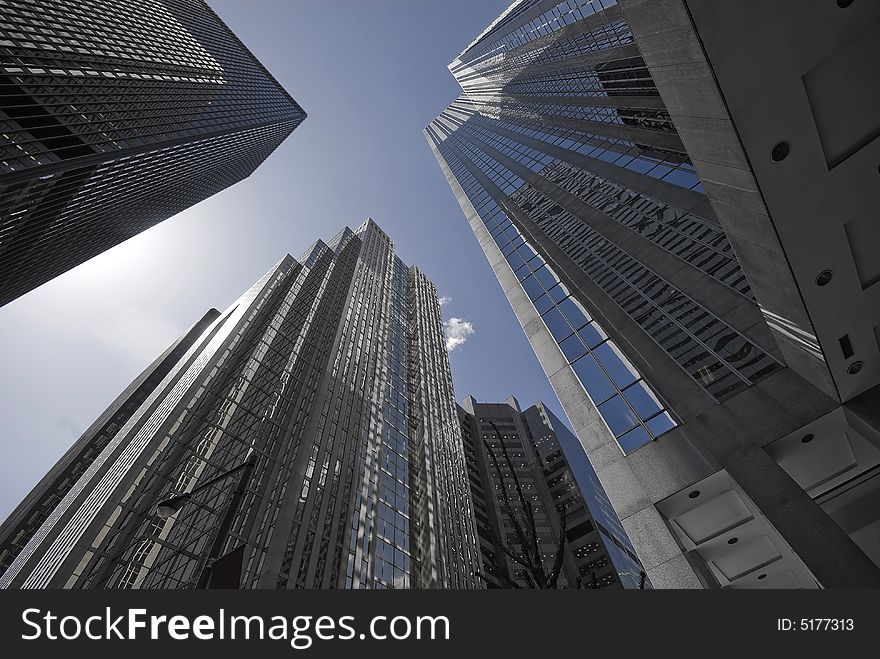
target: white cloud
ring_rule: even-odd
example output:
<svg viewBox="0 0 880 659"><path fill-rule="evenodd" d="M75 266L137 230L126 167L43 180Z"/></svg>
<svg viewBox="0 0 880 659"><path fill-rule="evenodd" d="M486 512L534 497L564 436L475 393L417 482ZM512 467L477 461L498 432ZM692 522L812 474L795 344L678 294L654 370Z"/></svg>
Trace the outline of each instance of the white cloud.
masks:
<svg viewBox="0 0 880 659"><path fill-rule="evenodd" d="M443 296L439 298L439 304L442 306L452 301L452 298L448 296Z"/></svg>
<svg viewBox="0 0 880 659"><path fill-rule="evenodd" d="M464 344L475 331L472 323L463 319L452 317L448 321L444 321L444 333L446 341L446 347L447 351L452 352Z"/></svg>

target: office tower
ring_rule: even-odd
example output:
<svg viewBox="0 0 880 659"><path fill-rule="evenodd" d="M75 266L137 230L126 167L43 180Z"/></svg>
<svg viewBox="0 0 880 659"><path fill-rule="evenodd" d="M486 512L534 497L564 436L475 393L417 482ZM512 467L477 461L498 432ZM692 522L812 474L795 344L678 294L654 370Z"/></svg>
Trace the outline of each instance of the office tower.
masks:
<svg viewBox="0 0 880 659"><path fill-rule="evenodd" d="M793 588L880 587L879 482L880 448L874 344L869 327L879 336L869 260L861 257L844 266L821 253L826 245L840 259L844 233L825 241L823 218L832 207L799 176L807 165L794 157L799 147L830 186L829 160L818 162L820 141L800 135L809 148L777 138L763 151L744 154L724 103L759 135L774 83L762 69L800 71L785 54L784 7L761 7L764 23L741 2L716 11L700 0L686 3L708 34L695 31L682 1L518 1L449 65L464 92L425 129L426 137L654 587ZM814 46L822 113L834 104L828 93L840 67L827 70L817 63L830 53L816 26L812 37L796 35L803 66ZM786 210L787 232L772 227L750 167L780 184L772 199ZM862 189L836 178L858 201L832 197L847 213L877 195L861 174ZM868 223L855 221L851 245L864 258L872 244ZM761 38L773 43L773 58L741 35L757 24ZM724 61L718 88L700 43ZM783 106L772 108L779 135L795 130ZM812 18L850 10L830 5L809 10ZM839 296L832 308L821 301L829 285ZM831 329L818 343L809 320ZM835 40L858 30L841 24L834 24ZM805 102L790 76L786 93ZM735 104L721 94L727 84L736 89ZM865 133L864 102L854 116ZM786 238L798 256L787 262ZM872 92L846 91L865 101Z"/></svg>
<svg viewBox="0 0 880 659"><path fill-rule="evenodd" d="M94 448L87 466L46 516L43 491L58 491L68 457L36 489L2 529L15 532L35 514L39 529L25 528L30 538L0 580L2 587L133 588L184 588L222 585L249 588L410 588L477 587L478 553L459 428L436 291L423 272L400 261L388 236L370 219L355 231L345 228L329 244L319 240L298 259L286 256L224 312L206 317L168 357L174 364L156 373L146 398L123 395L93 428L111 418L122 399L136 402ZM73 450L82 454L101 433L90 430ZM22 541L7 535L0 540L4 549Z"/></svg>
<svg viewBox="0 0 880 659"><path fill-rule="evenodd" d="M54 0L47 2L8 0L0 16L0 228L0 306L127 239L250 175L307 115L202 0Z"/></svg>
<svg viewBox="0 0 880 659"><path fill-rule="evenodd" d="M506 555L498 543L517 553L523 553L523 545L512 523L510 509L514 510L527 536L534 527L546 573L550 573L557 557L564 512L565 534L562 568L557 586L566 588L651 587L647 580L642 584L642 570L628 539L576 437L541 401L523 412L513 396L503 403L481 403L469 396L458 409L482 561L482 574L489 587L510 587L510 581L522 587L531 587L522 567ZM532 503L533 528L529 522L516 491L520 487L526 499ZM516 476L511 475L511 464Z"/></svg>

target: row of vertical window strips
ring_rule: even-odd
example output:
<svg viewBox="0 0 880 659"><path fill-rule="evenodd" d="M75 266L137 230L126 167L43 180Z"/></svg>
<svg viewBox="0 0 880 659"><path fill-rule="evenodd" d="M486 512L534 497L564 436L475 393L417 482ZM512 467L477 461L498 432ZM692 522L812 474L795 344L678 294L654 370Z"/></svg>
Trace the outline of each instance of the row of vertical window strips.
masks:
<svg viewBox="0 0 880 659"><path fill-rule="evenodd" d="M703 193L704 189L694 167L683 153L651 151L644 145L634 143L627 140L604 136L582 130L549 126L545 123L527 119L512 121L508 119L491 119L455 103L446 112L454 111L463 116L458 121L467 121L493 133L497 127L588 157L592 158L687 189Z"/></svg>
<svg viewBox="0 0 880 659"><path fill-rule="evenodd" d="M379 504L376 517L377 535L373 574L376 587L409 588L411 584L410 509L411 493L408 469L395 468L389 458L406 464L410 453L408 420L407 359L406 294L407 284L407 268L399 258L395 256L391 281L387 354L387 381L383 432L378 483Z"/></svg>
<svg viewBox="0 0 880 659"><path fill-rule="evenodd" d="M564 162L509 138L500 136L492 130L498 123L475 114L464 124L456 117L461 134L467 134L471 142L487 144L571 193L612 219L637 232L671 253L690 263L746 297L753 298L748 282L721 227L692 213L681 210Z"/></svg>
<svg viewBox="0 0 880 659"><path fill-rule="evenodd" d="M725 323L571 214L564 210L552 218L546 213L559 206L530 186L520 191L512 200L517 206L530 208L527 212L539 228L579 265L584 272L629 315L709 393L720 401L728 398L780 368L780 364Z"/></svg>
<svg viewBox="0 0 880 659"><path fill-rule="evenodd" d="M505 78L510 79L526 67L544 65L628 44L634 41L629 25L623 19L602 24L590 30L554 40L551 44L542 44L537 47L523 49L515 53L500 53L489 59L481 61L476 71L461 74L456 78L463 87L468 83L479 79L501 75Z"/></svg>
<svg viewBox="0 0 880 659"><path fill-rule="evenodd" d="M525 24L484 45L471 47L460 59L461 63L451 68L454 75L466 67L470 68L483 65L487 62L534 40L545 36L616 4L616 0L563 0L549 10Z"/></svg>
<svg viewBox="0 0 880 659"><path fill-rule="evenodd" d="M622 126L627 125L671 133L675 132L674 125L666 110L627 107L623 103L620 107L610 106L596 106L585 104L535 102L519 98L511 99L503 99L484 101L481 104L488 114L528 118L538 116L553 118L569 119Z"/></svg>
<svg viewBox="0 0 880 659"><path fill-rule="evenodd" d="M541 97L596 97L659 96L655 81L641 56L609 51L607 61L591 64L584 63L577 58L548 63L537 63L525 68L509 68L505 66L467 80L459 81L462 88L469 96L494 93L495 97L522 97L531 95Z"/></svg>
<svg viewBox="0 0 880 659"><path fill-rule="evenodd" d="M604 63L601 74L592 67L582 64L571 65L561 64L550 71L543 69L535 71L519 72L512 76L508 73L493 74L462 84L463 91L474 101L498 100L502 97L524 99L531 97L580 98L587 99L620 96L659 97L655 84L641 57L630 57Z"/></svg>
<svg viewBox="0 0 880 659"><path fill-rule="evenodd" d="M504 191L515 187L517 193L510 199L524 212L607 294L667 352L694 380L719 401L726 399L782 367L779 363L697 303L537 190L525 185L522 180L474 144L455 132L448 141L452 143Z"/></svg>
<svg viewBox="0 0 880 659"><path fill-rule="evenodd" d="M528 243L487 192L466 169L461 161L446 145L439 147L446 161L512 269L519 272L520 283L571 367L625 454L648 443L677 425L668 411L615 344L569 292L545 261ZM523 265L528 269L528 276L521 278Z"/></svg>

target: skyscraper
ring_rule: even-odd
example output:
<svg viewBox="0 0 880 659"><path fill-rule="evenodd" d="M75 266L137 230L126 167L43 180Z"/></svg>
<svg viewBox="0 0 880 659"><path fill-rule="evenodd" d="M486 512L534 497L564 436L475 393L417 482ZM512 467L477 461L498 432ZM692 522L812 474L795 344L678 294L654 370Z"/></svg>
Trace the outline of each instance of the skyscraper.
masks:
<svg viewBox="0 0 880 659"><path fill-rule="evenodd" d="M521 566L507 556L498 543L519 554L530 550L528 544L532 527L536 534L546 573L552 572L560 544L564 509L565 535L562 567L557 585L570 588L640 587L642 570L628 539L576 437L544 404L539 402L523 412L515 398L499 403L481 403L469 396L459 410L483 568L481 574L491 587L508 587L511 581L522 587L533 587ZM515 511L526 538L525 548L511 520L511 510ZM531 525L518 495L518 487L531 506Z"/></svg>
<svg viewBox="0 0 880 659"><path fill-rule="evenodd" d="M36 3L23 0L5 1L0 19L0 237L0 306L104 251L250 175L307 115L202 0L91 1L65 0Z"/></svg>
<svg viewBox="0 0 880 659"><path fill-rule="evenodd" d="M783 274L781 251L761 248L776 240L771 226L761 221L760 196L749 182L731 123L715 119L724 107L685 8L680 1L522 0L515 3L449 65L464 92L426 128L425 135L654 586L750 588L880 586L877 500L880 435L875 405L838 394L823 369L822 349L811 336L797 291ZM724 44L739 38L743 52L752 49L711 11L701 13L730 72L735 62L723 54ZM761 116L747 111L748 97L739 95L737 108L746 119ZM724 10L745 22L745 11L739 3ZM810 224L792 230L792 242L811 232ZM752 65L730 79L742 86ZM852 352L845 334L833 349ZM691 160L691 144L699 148L700 160ZM873 357L849 371L859 375Z"/></svg>
<svg viewBox="0 0 880 659"><path fill-rule="evenodd" d="M479 559L459 428L436 291L424 273L402 263L388 237L370 219L355 231L345 228L329 244L319 240L298 259L286 256L223 313L211 313L123 394L13 513L0 538L6 571L0 579L2 587L135 588L183 588L222 583L248 588L394 588L475 587ZM78 459L73 475L67 466Z"/></svg>

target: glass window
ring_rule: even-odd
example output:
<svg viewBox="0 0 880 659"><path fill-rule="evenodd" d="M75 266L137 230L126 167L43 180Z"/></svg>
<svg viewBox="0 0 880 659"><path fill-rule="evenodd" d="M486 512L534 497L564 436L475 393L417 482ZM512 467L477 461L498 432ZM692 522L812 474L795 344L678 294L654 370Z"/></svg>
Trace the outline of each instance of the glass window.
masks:
<svg viewBox="0 0 880 659"><path fill-rule="evenodd" d="M587 323L590 319L587 313L573 297L569 297L559 303L560 309L575 329L578 329Z"/></svg>
<svg viewBox="0 0 880 659"><path fill-rule="evenodd" d="M531 300L534 300L544 294L544 289L534 276L530 276L524 280L523 279L522 286Z"/></svg>
<svg viewBox="0 0 880 659"><path fill-rule="evenodd" d="M518 250L524 261L528 261L536 255L535 251L527 244L523 244L525 245L520 246Z"/></svg>
<svg viewBox="0 0 880 659"><path fill-rule="evenodd" d="M539 314L542 314L554 306L555 303L549 295L545 294L540 297L534 301L534 305Z"/></svg>
<svg viewBox="0 0 880 659"><path fill-rule="evenodd" d="M536 278L549 290L559 281L556 277L545 264L535 272Z"/></svg>
<svg viewBox="0 0 880 659"><path fill-rule="evenodd" d="M615 164L620 167L625 167L628 163L632 161L633 156L628 155L624 155L613 164Z"/></svg>
<svg viewBox="0 0 880 659"><path fill-rule="evenodd" d="M543 258L539 255L536 255L529 259L526 259L530 267L534 270L538 270L545 262ZM519 249L522 250L522 248Z"/></svg>
<svg viewBox="0 0 880 659"><path fill-rule="evenodd" d="M634 412L622 397L618 395L612 398L599 406L599 410L614 435L618 436L629 430L638 424L638 420Z"/></svg>
<svg viewBox="0 0 880 659"><path fill-rule="evenodd" d="M550 295L556 302L560 302L568 297L569 293L566 287L561 284L560 284L548 289Z"/></svg>
<svg viewBox="0 0 880 659"><path fill-rule="evenodd" d="M608 398L615 393L615 389L592 355L586 355L575 362L572 367L587 392L594 403L600 403Z"/></svg>
<svg viewBox="0 0 880 659"><path fill-rule="evenodd" d="M519 231L515 227L511 226L504 230L503 235L507 237L507 239L512 241L519 235Z"/></svg>
<svg viewBox="0 0 880 659"><path fill-rule="evenodd" d="M620 351L610 342L606 342L594 350L594 354L606 369L618 387L622 389L636 381L637 377L635 370L629 363Z"/></svg>
<svg viewBox="0 0 880 659"><path fill-rule="evenodd" d="M662 409L662 406L651 391L640 381L625 390L624 395L641 419L648 419Z"/></svg>
<svg viewBox="0 0 880 659"><path fill-rule="evenodd" d="M554 338L558 341L572 334L573 330L559 311L558 308L554 307L544 314L543 318Z"/></svg>
<svg viewBox="0 0 880 659"><path fill-rule="evenodd" d="M699 182L698 178L694 173L680 169L674 169L662 179L684 188L689 188Z"/></svg>
<svg viewBox="0 0 880 659"><path fill-rule="evenodd" d="M748 340L734 332L731 331L715 338L712 342L712 347L715 352L729 363L736 364L746 359L753 359L755 355L754 347Z"/></svg>
<svg viewBox="0 0 880 659"><path fill-rule="evenodd" d="M651 438L641 425L620 436L617 441L624 453L628 453L650 442Z"/></svg>
<svg viewBox="0 0 880 659"><path fill-rule="evenodd" d="M630 162L626 165L626 169L632 170L641 173L645 173L652 169L656 164L642 158L635 158Z"/></svg>
<svg viewBox="0 0 880 659"><path fill-rule="evenodd" d="M591 349L598 346L607 339L607 335L594 323L591 323L586 326L578 330L578 333Z"/></svg>
<svg viewBox="0 0 880 659"><path fill-rule="evenodd" d="M671 171L671 168L665 165L659 164L649 172L648 175L654 178L662 179L662 178Z"/></svg>
<svg viewBox="0 0 880 659"><path fill-rule="evenodd" d="M511 269L515 271L519 268L523 266L525 262L518 252L515 252L507 256L507 260L510 265Z"/></svg>
<svg viewBox="0 0 880 659"><path fill-rule="evenodd" d="M668 412L663 412L647 422L646 425L653 435L656 437L673 428L676 424Z"/></svg>
<svg viewBox="0 0 880 659"><path fill-rule="evenodd" d="M572 362L578 359L587 352L586 348L577 335L573 335L559 343L562 350L569 362Z"/></svg>

